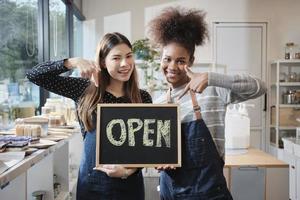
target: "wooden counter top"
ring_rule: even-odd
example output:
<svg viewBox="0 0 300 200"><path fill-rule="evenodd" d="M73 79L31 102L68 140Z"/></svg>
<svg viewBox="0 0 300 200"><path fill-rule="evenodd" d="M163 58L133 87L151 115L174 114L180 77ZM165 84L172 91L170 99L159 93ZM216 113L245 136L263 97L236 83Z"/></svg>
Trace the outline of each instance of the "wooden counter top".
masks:
<svg viewBox="0 0 300 200"><path fill-rule="evenodd" d="M236 155L225 155L225 167L239 167L246 166L265 167L273 168L284 167L289 167L289 165L288 164L284 162L279 160L271 155L257 149L248 149L248 152L244 154Z"/></svg>

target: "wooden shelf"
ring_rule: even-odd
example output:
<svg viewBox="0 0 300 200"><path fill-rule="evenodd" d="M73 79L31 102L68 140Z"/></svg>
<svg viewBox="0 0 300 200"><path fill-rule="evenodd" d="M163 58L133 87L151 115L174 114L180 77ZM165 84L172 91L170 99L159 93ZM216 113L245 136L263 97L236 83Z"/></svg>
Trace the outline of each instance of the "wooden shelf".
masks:
<svg viewBox="0 0 300 200"><path fill-rule="evenodd" d="M297 127L293 126L279 126L279 130L296 130Z"/></svg>
<svg viewBox="0 0 300 200"><path fill-rule="evenodd" d="M295 126L278 126L279 131L280 130L296 130L297 127ZM270 128L275 128L276 130L277 127L274 125L270 125Z"/></svg>
<svg viewBox="0 0 300 200"><path fill-rule="evenodd" d="M300 86L300 82L281 82L280 81L279 86L287 86L291 87L296 86ZM273 87L277 86L277 83L273 83L272 82L271 87Z"/></svg>
<svg viewBox="0 0 300 200"><path fill-rule="evenodd" d="M279 108L300 108L300 104L279 104Z"/></svg>
<svg viewBox="0 0 300 200"><path fill-rule="evenodd" d="M286 64L284 63L288 64L293 63L300 64L300 59L296 59L288 60L282 59L280 60L272 61L271 65L272 64L273 65L278 63L282 64Z"/></svg>
<svg viewBox="0 0 300 200"><path fill-rule="evenodd" d="M280 81L279 86L300 86L300 82L281 82Z"/></svg>

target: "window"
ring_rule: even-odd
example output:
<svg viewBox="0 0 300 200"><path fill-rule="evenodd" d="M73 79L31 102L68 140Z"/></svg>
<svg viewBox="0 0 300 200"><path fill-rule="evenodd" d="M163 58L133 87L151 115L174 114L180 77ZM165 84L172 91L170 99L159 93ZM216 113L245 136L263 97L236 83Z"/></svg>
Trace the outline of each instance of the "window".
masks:
<svg viewBox="0 0 300 200"><path fill-rule="evenodd" d="M83 48L82 41L83 43L82 33L83 35L82 21L78 20L78 19L74 14L73 16L73 36L74 52L74 57L83 57L83 51L82 53Z"/></svg>
<svg viewBox="0 0 300 200"><path fill-rule="evenodd" d="M20 1L16 0L8 0L4 1L0 1L0 70L0 129L7 129L11 127L13 119L20 117L26 117L35 114L35 110L39 105L39 91L38 87L30 83L25 77L26 70L31 68L38 63L37 26L37 20L38 4L37 0L24 0Z"/></svg>
<svg viewBox="0 0 300 200"><path fill-rule="evenodd" d="M60 0L49 0L49 6L50 28L50 60L56 60L63 59L69 57L68 50L67 32L66 17L66 5ZM53 93L50 93L50 97L53 98L59 98L60 96Z"/></svg>
<svg viewBox="0 0 300 200"><path fill-rule="evenodd" d="M60 0L49 0L49 4L50 26L50 60L56 60L66 58L69 56L68 49L67 33L66 16L66 5Z"/></svg>
<svg viewBox="0 0 300 200"><path fill-rule="evenodd" d="M72 1L70 1L71 5L66 5L62 0L6 0L0 2L0 95L0 130L11 128L15 119L18 118L28 117L34 115L40 105L40 98L42 100L49 95L43 92L40 94L39 87L29 82L25 77L26 71L44 60L56 60L69 57L70 46L74 47L73 51L75 56L82 56L82 23L80 20L84 20L84 17ZM67 6L72 13L75 12L79 19L74 16L72 21L67 23ZM68 37L68 31L73 31L74 39ZM73 23L73 30L68 30L68 23ZM40 20L49 20L49 27L47 23L38 23ZM49 5L49 15L43 17L42 13L48 13L48 3ZM40 39L38 41L38 29L43 30L39 32ZM75 45L68 45L72 43Z"/></svg>

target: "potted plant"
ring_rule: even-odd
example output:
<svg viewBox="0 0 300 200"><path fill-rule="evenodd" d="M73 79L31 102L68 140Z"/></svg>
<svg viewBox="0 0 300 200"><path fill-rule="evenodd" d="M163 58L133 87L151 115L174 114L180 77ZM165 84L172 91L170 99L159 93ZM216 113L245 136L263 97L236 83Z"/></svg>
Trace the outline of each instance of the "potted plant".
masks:
<svg viewBox="0 0 300 200"><path fill-rule="evenodd" d="M140 39L135 41L132 46L133 47L133 51L136 57L136 59L141 60L152 62L153 62L156 57L158 54L158 53L150 44L150 42L148 38L143 38L145 39Z"/></svg>
<svg viewBox="0 0 300 200"><path fill-rule="evenodd" d="M159 80L154 75L159 69L159 64L158 57L159 53L153 46L152 47L148 38L143 38L145 39L140 39L135 41L132 46L133 48L133 52L135 55L136 60L137 58L137 67L141 69L143 72L144 79L144 83L143 85L147 88L148 92L152 93L154 90L159 89L159 85L163 85L162 84L158 84Z"/></svg>

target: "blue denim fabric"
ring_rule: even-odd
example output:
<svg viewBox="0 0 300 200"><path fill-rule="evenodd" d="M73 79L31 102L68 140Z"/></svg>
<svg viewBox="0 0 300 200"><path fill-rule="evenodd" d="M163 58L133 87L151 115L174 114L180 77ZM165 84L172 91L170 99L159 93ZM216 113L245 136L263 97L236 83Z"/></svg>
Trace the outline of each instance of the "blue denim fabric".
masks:
<svg viewBox="0 0 300 200"><path fill-rule="evenodd" d="M227 187L225 178L223 174L223 168L224 164L223 160L219 155L210 133L203 120L202 119L182 124L182 167L175 170L166 170L161 172L160 179L160 196L162 200L233 200Z"/></svg>
<svg viewBox="0 0 300 200"><path fill-rule="evenodd" d="M101 171L92 169L95 167L96 143L96 135L95 130L86 134L84 140L84 148L81 162L80 166L78 179L77 186L77 200L140 200L144 200L144 186L142 174L141 170L125 179L108 177L106 174Z"/></svg>

